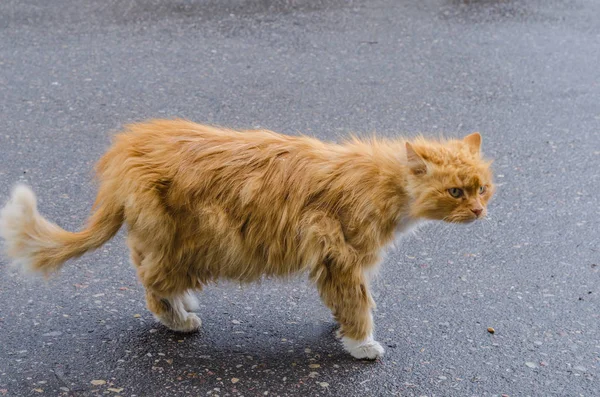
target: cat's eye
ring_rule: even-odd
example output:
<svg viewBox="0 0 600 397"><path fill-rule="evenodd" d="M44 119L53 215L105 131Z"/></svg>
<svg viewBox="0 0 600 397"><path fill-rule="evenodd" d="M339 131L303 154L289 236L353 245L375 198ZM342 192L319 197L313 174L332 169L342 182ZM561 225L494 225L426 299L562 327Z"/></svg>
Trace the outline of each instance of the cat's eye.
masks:
<svg viewBox="0 0 600 397"><path fill-rule="evenodd" d="M479 194L484 194L486 191L487 190L486 186L480 186L479 189Z"/></svg>
<svg viewBox="0 0 600 397"><path fill-rule="evenodd" d="M459 198L463 196L464 194L463 190L459 188L452 188L448 189L448 192L451 196L455 198Z"/></svg>

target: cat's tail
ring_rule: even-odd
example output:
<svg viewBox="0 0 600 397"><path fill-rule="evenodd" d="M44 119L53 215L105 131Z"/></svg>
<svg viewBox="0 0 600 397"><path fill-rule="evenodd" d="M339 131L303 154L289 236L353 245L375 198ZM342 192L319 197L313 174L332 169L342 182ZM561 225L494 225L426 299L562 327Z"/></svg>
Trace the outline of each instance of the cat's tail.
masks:
<svg viewBox="0 0 600 397"><path fill-rule="evenodd" d="M59 270L68 259L80 256L90 250L98 248L115 235L124 221L123 206L111 199L110 193L104 194L101 189L96 200L94 212L88 221L87 227L83 230L75 233L71 233L48 221L38 212L35 194L30 188L24 185L17 185L13 190L10 200L0 212L0 235L5 241L5 253L13 260L14 264L28 271L42 273L46 275Z"/></svg>

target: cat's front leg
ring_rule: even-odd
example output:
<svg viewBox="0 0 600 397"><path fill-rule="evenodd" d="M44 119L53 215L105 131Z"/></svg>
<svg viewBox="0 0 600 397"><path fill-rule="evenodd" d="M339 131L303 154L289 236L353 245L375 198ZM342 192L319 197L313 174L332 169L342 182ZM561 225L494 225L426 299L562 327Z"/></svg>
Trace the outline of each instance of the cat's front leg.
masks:
<svg viewBox="0 0 600 397"><path fill-rule="evenodd" d="M380 343L374 340L372 310L374 303L368 288L368 282L361 269L356 268L344 271L336 270L334 266L326 266L324 271L316 282L322 299L327 306L331 309L340 326L338 336L341 340L345 349L354 357L360 359L376 359L383 356L384 350Z"/></svg>

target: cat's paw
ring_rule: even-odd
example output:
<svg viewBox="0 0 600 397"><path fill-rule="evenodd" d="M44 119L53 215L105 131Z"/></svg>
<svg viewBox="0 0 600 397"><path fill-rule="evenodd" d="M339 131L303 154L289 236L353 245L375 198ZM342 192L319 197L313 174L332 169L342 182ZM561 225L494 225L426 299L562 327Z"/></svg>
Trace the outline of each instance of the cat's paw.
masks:
<svg viewBox="0 0 600 397"><path fill-rule="evenodd" d="M345 337L343 337L342 340L345 349L354 357L358 359L365 359L374 360L382 357L385 351L379 342L375 341L371 336L362 341L359 341Z"/></svg>
<svg viewBox="0 0 600 397"><path fill-rule="evenodd" d="M183 332L195 332L199 330L202 324L200 317L193 313L189 313L183 325L182 333Z"/></svg>
<svg viewBox="0 0 600 397"><path fill-rule="evenodd" d="M193 313L189 313L184 321L173 324L167 325L170 329L177 332L186 333L190 333L198 331L202 324L200 317Z"/></svg>
<svg viewBox="0 0 600 397"><path fill-rule="evenodd" d="M374 360L380 358L384 355L385 351L379 342L373 341L373 342L355 347L350 353L354 357L358 359L365 359Z"/></svg>

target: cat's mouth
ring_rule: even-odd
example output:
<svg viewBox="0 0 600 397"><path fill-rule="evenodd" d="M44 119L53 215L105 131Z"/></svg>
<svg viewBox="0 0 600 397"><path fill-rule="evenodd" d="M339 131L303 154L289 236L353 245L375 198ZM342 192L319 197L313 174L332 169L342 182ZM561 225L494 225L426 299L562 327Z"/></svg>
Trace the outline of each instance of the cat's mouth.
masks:
<svg viewBox="0 0 600 397"><path fill-rule="evenodd" d="M475 222L475 221L484 218L481 216L448 216L443 219L445 222L457 224L457 223L462 224L467 224Z"/></svg>

